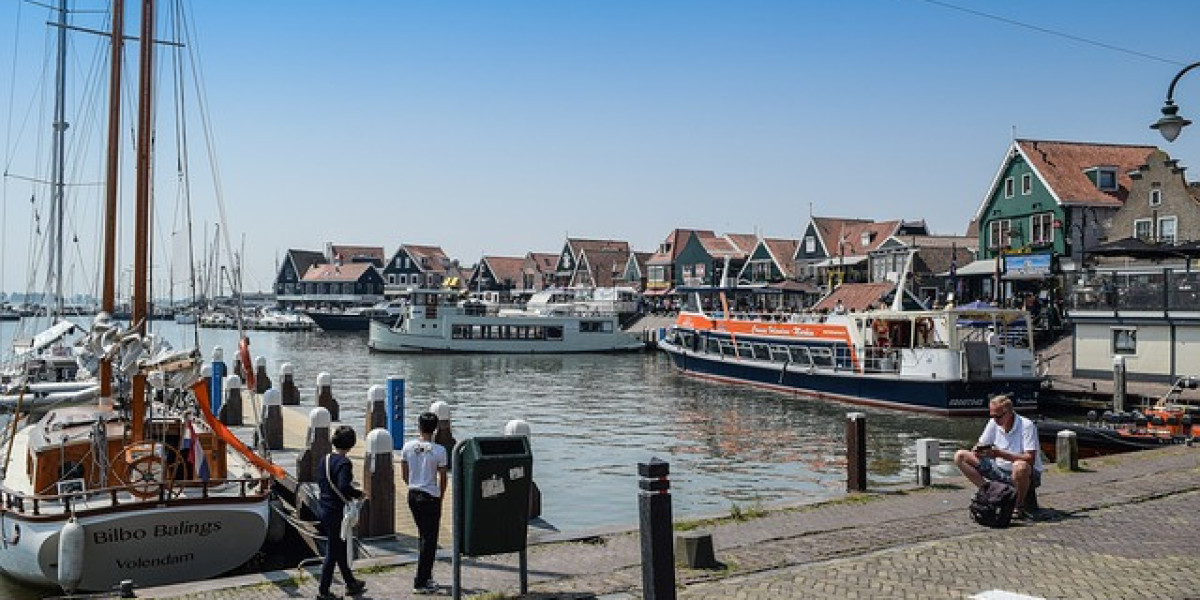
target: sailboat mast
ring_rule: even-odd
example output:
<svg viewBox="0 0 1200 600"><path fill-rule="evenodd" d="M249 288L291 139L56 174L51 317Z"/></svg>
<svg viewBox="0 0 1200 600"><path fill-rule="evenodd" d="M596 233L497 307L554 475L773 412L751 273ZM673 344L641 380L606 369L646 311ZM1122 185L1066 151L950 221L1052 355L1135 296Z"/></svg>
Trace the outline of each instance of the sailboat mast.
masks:
<svg viewBox="0 0 1200 600"><path fill-rule="evenodd" d="M58 8L54 119L53 125L52 156L51 235L51 263L54 299L51 315L56 317L63 315L63 242L65 171L65 131L69 127L65 115L67 38L67 0L60 0Z"/></svg>
<svg viewBox="0 0 1200 600"><path fill-rule="evenodd" d="M120 117L121 85L124 42L124 0L113 0L112 12L111 53L109 101L108 146L106 172L106 194L104 232L104 248L101 309L111 315L115 310L116 244L117 222L118 218ZM112 385L112 363L105 357L100 364L100 398L110 398Z"/></svg>
<svg viewBox="0 0 1200 600"><path fill-rule="evenodd" d="M154 0L143 0L141 15L139 91L135 209L133 294L131 300L131 322L140 334L145 334L148 302L150 199L151 194L152 140L153 63L155 32ZM133 378L131 396L131 436L136 441L143 439L143 426L145 415L145 376L139 372Z"/></svg>

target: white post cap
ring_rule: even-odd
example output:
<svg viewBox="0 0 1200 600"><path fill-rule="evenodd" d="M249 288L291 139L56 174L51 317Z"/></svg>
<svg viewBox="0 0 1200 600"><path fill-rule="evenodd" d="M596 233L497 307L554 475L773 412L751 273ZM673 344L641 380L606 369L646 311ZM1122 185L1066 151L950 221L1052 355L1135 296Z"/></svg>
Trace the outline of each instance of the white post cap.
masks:
<svg viewBox="0 0 1200 600"><path fill-rule="evenodd" d="M386 398L386 393L384 387L381 385L376 384L371 386L368 390L368 402L383 402Z"/></svg>
<svg viewBox="0 0 1200 600"><path fill-rule="evenodd" d="M373 455L392 453L393 448L393 441L392 436L388 430L383 428L378 428L369 432L367 436L367 444L366 453Z"/></svg>
<svg viewBox="0 0 1200 600"><path fill-rule="evenodd" d="M254 358L254 362L256 367L265 367L267 362L265 356L260 355Z"/></svg>
<svg viewBox="0 0 1200 600"><path fill-rule="evenodd" d="M451 408L445 401L434 401L429 408L429 412L433 413L438 417L439 421L449 421L451 416Z"/></svg>
<svg viewBox="0 0 1200 600"><path fill-rule="evenodd" d="M226 380L226 387L230 389L238 389L242 388L243 383L241 377L237 375L230 375Z"/></svg>
<svg viewBox="0 0 1200 600"><path fill-rule="evenodd" d="M264 406L282 406L282 401L281 394L276 388L269 388L264 395Z"/></svg>
<svg viewBox="0 0 1200 600"><path fill-rule="evenodd" d="M212 362L223 362L224 358L224 352L222 346L214 346L212 353Z"/></svg>
<svg viewBox="0 0 1200 600"><path fill-rule="evenodd" d="M294 374L294 366L290 363L283 363L280 367L280 371L282 375L286 376Z"/></svg>
<svg viewBox="0 0 1200 600"><path fill-rule="evenodd" d="M313 429L322 428L329 429L331 422L331 416L328 410L323 407L316 407L310 411L309 418L309 426Z"/></svg>
<svg viewBox="0 0 1200 600"><path fill-rule="evenodd" d="M1123 367L1125 362L1125 356L1121 355L1115 355L1112 359L1112 363L1114 367Z"/></svg>
<svg viewBox="0 0 1200 600"><path fill-rule="evenodd" d="M320 372L317 377L317 386L327 387L331 385L332 379L331 374L327 372Z"/></svg>
<svg viewBox="0 0 1200 600"><path fill-rule="evenodd" d="M210 363L203 363L200 368L200 376L203 378L212 378L212 367Z"/></svg>
<svg viewBox="0 0 1200 600"><path fill-rule="evenodd" d="M531 434L531 429L529 424L527 421L520 419L514 419L507 422L503 433L507 436L524 436L529 437Z"/></svg>

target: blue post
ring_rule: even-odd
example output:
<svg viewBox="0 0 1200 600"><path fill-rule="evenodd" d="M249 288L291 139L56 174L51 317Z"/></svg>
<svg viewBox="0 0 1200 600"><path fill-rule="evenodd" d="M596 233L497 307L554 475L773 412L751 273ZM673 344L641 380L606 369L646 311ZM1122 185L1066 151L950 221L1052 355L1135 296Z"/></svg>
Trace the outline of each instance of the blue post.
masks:
<svg viewBox="0 0 1200 600"><path fill-rule="evenodd" d="M396 377L391 377L386 380L386 402L385 411L387 419L387 428L392 438L394 451L403 448L405 388L405 379Z"/></svg>
<svg viewBox="0 0 1200 600"><path fill-rule="evenodd" d="M223 380L226 375L226 364L219 359L212 362L212 374L209 383L209 387L211 402L211 409L214 415L218 414L222 404L223 396Z"/></svg>

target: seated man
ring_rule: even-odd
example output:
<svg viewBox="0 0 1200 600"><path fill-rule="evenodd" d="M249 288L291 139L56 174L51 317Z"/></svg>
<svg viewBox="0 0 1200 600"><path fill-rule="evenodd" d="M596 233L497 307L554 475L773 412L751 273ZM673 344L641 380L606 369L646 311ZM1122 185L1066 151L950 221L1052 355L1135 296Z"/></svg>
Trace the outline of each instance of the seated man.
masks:
<svg viewBox="0 0 1200 600"><path fill-rule="evenodd" d="M1017 516L1024 516L1025 499L1029 490L1039 485L1043 468L1036 426L1030 419L1018 415L1014 412L1011 398L1007 395L998 395L989 401L989 420L973 450L959 450L955 455L955 465L976 487L983 486L986 480L1001 481L1015 486L1017 497Z"/></svg>

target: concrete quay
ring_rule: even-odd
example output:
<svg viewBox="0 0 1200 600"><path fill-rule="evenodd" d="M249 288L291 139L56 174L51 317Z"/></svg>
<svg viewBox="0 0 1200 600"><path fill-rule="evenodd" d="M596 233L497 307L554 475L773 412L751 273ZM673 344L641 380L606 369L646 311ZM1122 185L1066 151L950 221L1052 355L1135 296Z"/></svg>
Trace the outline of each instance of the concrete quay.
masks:
<svg viewBox="0 0 1200 600"><path fill-rule="evenodd" d="M994 590L1043 598L1200 598L1200 465L1200 448L1179 447L1084 460L1078 472L1062 472L1049 464L1039 494L1042 511L1035 520L1019 521L1007 530L988 530L971 522L966 510L972 492L963 478L937 479L933 488L875 491L825 503L772 510L698 524L713 534L717 557L726 567L718 571L676 570L680 599L830 598L968 598ZM641 598L639 538L633 531L538 543L529 548L530 598ZM317 566L256 575L139 590L138 598L271 600L315 597ZM463 560L464 597L497 598L519 597L516 554ZM356 573L369 584L363 599L410 599L415 557L411 552L354 562ZM435 564L434 575L448 596L451 571L447 555ZM411 540L399 535L399 544L415 547ZM628 502L636 502L636 490L629 489Z"/></svg>

